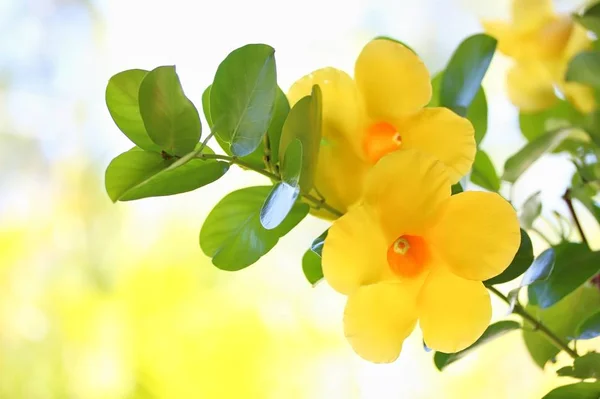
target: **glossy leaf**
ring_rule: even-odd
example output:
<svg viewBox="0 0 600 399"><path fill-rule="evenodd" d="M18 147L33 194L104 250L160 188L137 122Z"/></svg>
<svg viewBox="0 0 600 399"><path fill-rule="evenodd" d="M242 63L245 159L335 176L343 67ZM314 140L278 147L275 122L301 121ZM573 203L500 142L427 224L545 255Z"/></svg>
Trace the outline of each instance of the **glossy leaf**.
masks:
<svg viewBox="0 0 600 399"><path fill-rule="evenodd" d="M578 82L597 89L600 88L600 51L587 51L577 54L570 62L566 74L566 81Z"/></svg>
<svg viewBox="0 0 600 399"><path fill-rule="evenodd" d="M600 34L600 3L596 3L587 8L582 15L574 15L574 18L582 25L589 30L593 32L597 35Z"/></svg>
<svg viewBox="0 0 600 399"><path fill-rule="evenodd" d="M483 345L502 336L511 331L521 328L521 325L515 321L504 320L490 325L479 339L471 346L461 351L449 354L448 353L436 352L434 356L434 363L437 369L441 371L450 364L464 357L478 348Z"/></svg>
<svg viewBox="0 0 600 399"><path fill-rule="evenodd" d="M311 250L317 254L321 257L322 255L322 251L325 241L326 238L328 234L328 230L325 230L320 236L315 239L311 245Z"/></svg>
<svg viewBox="0 0 600 399"><path fill-rule="evenodd" d="M209 127L212 130L213 123L211 114L210 109L210 94L212 85L209 85L204 91L202 95L202 101L203 113Z"/></svg>
<svg viewBox="0 0 600 399"><path fill-rule="evenodd" d="M250 44L235 50L228 55L218 67L211 89L210 98L210 110L212 119L216 127L217 134L222 141L230 144L231 153L237 156L245 156L253 153L260 144L269 126L273 114L277 92L276 67L273 47L262 44Z"/></svg>
<svg viewBox="0 0 600 399"><path fill-rule="evenodd" d="M533 304L538 305L542 308L548 308L575 290L589 279L600 271L600 252L591 252L584 243L565 243L555 247L556 259L553 270L548 279L542 281L538 281L529 287L529 301Z"/></svg>
<svg viewBox="0 0 600 399"><path fill-rule="evenodd" d="M541 193L540 190L529 197L525 202L522 207L519 217L521 225L524 229L531 229L535 220L540 216L542 209L542 205L540 197Z"/></svg>
<svg viewBox="0 0 600 399"><path fill-rule="evenodd" d="M193 103L185 96L174 66L161 66L148 73L141 83L139 93L139 101L140 113L149 136L154 142L170 155L182 156L192 151L201 137L201 124L198 112Z"/></svg>
<svg viewBox="0 0 600 399"><path fill-rule="evenodd" d="M120 130L137 146L145 150L159 152L161 148L151 140L147 133L140 113L138 96L141 83L149 71L138 69L134 69L121 72L113 76L108 82L105 94L106 105L113 120Z"/></svg>
<svg viewBox="0 0 600 399"><path fill-rule="evenodd" d="M311 250L309 248L305 253L302 259L302 266L303 272L306 278L310 284L314 285L322 279L323 279L323 273L321 263L321 257Z"/></svg>
<svg viewBox="0 0 600 399"><path fill-rule="evenodd" d="M471 181L481 187L491 191L497 192L500 188L500 181L493 164L487 154L482 150L478 150L476 154L474 163L472 168Z"/></svg>
<svg viewBox="0 0 600 399"><path fill-rule="evenodd" d="M285 164L288 153L286 151L289 145L296 139L300 141L302 145L302 167L299 184L302 192L308 192L312 187L317 163L321 137L322 103L322 98L320 88L315 85L310 96L306 96L299 100L290 111L288 116L283 126L280 144L281 164Z"/></svg>
<svg viewBox="0 0 600 399"><path fill-rule="evenodd" d="M278 164L280 156L279 150L283 127L290 111L290 106L287 98L284 92L279 88L277 88L277 93L274 112L267 133L268 136L270 153L269 154L269 161L272 166Z"/></svg>
<svg viewBox="0 0 600 399"><path fill-rule="evenodd" d="M105 184L107 192L113 202L134 200L148 197L165 196L191 191L213 182L223 176L228 171L229 163L219 161L182 158L178 160L174 158L166 159L158 153L145 151L137 147L121 154L111 161L106 171ZM207 148L204 152L210 152Z"/></svg>
<svg viewBox="0 0 600 399"><path fill-rule="evenodd" d="M548 248L539 255L533 262L524 275L520 286L523 287L528 286L539 281L546 281L552 274L556 260L555 250L552 248Z"/></svg>
<svg viewBox="0 0 600 399"><path fill-rule="evenodd" d="M453 55L445 70L440 89L440 105L447 107L462 116L466 116L468 109L475 97L495 52L497 41L490 36L483 34L476 34L464 40L459 46Z"/></svg>
<svg viewBox="0 0 600 399"><path fill-rule="evenodd" d="M487 101L484 89L480 86L471 104L468 108L466 116L474 126L476 143L479 145L485 136L488 125L488 110ZM439 72L431 81L432 87L432 97L428 107L437 107L441 106L439 96L440 88L443 76L443 72Z"/></svg>
<svg viewBox="0 0 600 399"><path fill-rule="evenodd" d="M540 320L559 337L566 341L575 335L577 328L582 321L586 319L597 310L600 305L600 292L595 287L587 286L582 286L550 308L542 309L537 306L530 304L526 305L526 310L533 315L536 319ZM531 329L523 329L523 335L526 346L532 358L539 367L543 368L545 364L559 353L559 349L540 333Z"/></svg>
<svg viewBox="0 0 600 399"><path fill-rule="evenodd" d="M521 238L520 246L513 260L506 270L499 275L483 282L487 286L492 286L490 285L500 284L511 281L522 275L531 265L534 259L532 244L527 232L522 229L520 230Z"/></svg>
<svg viewBox="0 0 600 399"><path fill-rule="evenodd" d="M271 186L260 186L241 189L228 194L215 206L206 219L200 233L200 245L204 253L212 259L213 264L220 269L230 271L240 270L254 263L273 248L277 244L278 240L290 231L307 215L309 207L305 204L296 204L285 220L276 229L268 230L260 224L260 210L271 190Z"/></svg>
<svg viewBox="0 0 600 399"><path fill-rule="evenodd" d="M583 340L592 339L600 336L600 310L585 320L578 326L575 338L580 340L583 339Z"/></svg>
<svg viewBox="0 0 600 399"><path fill-rule="evenodd" d="M541 136L530 142L506 161L504 168L503 180L513 183L539 158L545 153L552 151L566 139L570 133L568 129L563 129L549 132Z"/></svg>
<svg viewBox="0 0 600 399"><path fill-rule="evenodd" d="M596 399L600 398L600 382L581 382L579 383L571 384L559 387L547 394L541 399Z"/></svg>
<svg viewBox="0 0 600 399"><path fill-rule="evenodd" d="M596 378L595 379L600 378L600 353L590 352L575 359L573 366L567 366L557 370L557 376L567 376L580 379Z"/></svg>

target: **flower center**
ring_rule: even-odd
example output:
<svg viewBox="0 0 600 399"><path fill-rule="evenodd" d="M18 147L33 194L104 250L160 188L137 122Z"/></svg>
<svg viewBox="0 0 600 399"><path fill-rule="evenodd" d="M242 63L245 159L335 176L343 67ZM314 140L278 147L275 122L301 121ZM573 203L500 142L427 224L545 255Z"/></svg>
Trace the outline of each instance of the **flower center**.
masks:
<svg viewBox="0 0 600 399"><path fill-rule="evenodd" d="M430 256L427 246L423 238L418 236L402 235L393 242L388 249L387 254L387 258L389 266L394 273L402 277L414 277L421 273L425 268Z"/></svg>
<svg viewBox="0 0 600 399"><path fill-rule="evenodd" d="M368 160L374 164L382 157L387 154L398 149L402 144L402 139L396 128L392 125L386 122L378 122L368 126L363 144L363 149Z"/></svg>

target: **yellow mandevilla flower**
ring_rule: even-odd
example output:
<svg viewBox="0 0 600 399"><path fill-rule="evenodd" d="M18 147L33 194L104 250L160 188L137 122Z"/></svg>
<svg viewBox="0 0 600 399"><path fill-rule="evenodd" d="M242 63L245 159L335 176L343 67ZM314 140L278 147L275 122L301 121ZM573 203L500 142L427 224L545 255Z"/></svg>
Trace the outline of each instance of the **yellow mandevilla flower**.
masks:
<svg viewBox="0 0 600 399"><path fill-rule="evenodd" d="M345 335L358 355L371 362L392 362L399 356L404 339L412 332L418 320L427 347L444 352L455 352L468 347L480 337L490 322L491 314L490 297L482 282L501 273L510 264L520 244L519 222L512 206L495 192L466 192L451 196L451 180L444 165L427 154L413 150L395 152L382 158L367 174L363 196L360 201L332 225L324 244L322 262L325 279L335 290L348 296L344 318Z"/></svg>
<svg viewBox="0 0 600 399"><path fill-rule="evenodd" d="M423 108L431 100L432 92L429 73L421 60L405 46L389 40L373 40L364 47L356 62L354 80L345 72L332 68L320 69L302 78L291 87L288 96L292 105L310 92L314 84L319 84L323 95L323 133L314 185L329 204L345 212L358 198L362 190L365 173L385 154L401 149L416 149L431 154L447 166L451 182L456 183L468 172L473 163L476 147L473 128L470 122L445 108Z"/></svg>
<svg viewBox="0 0 600 399"><path fill-rule="evenodd" d="M513 104L526 112L535 112L551 107L557 100L555 87L582 112L591 112L595 104L592 90L578 83L565 82L564 76L569 62L574 55L590 47L591 43L584 28L575 23L569 15L558 15L554 13L551 0L512 0L512 22L496 21L483 22L484 29L498 40L498 47L501 52L515 60L515 64L509 72L507 78L508 94Z"/></svg>

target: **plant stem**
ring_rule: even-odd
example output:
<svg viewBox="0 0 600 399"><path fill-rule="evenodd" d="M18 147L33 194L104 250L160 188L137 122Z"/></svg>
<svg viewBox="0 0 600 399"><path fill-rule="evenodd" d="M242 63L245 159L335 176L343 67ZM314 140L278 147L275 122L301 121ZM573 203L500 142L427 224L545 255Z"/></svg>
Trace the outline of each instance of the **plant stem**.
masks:
<svg viewBox="0 0 600 399"><path fill-rule="evenodd" d="M533 325L534 329L540 332L554 345L568 354L574 359L578 358L579 356L577 352L569 347L567 342L564 341L559 337L544 324L528 312L525 309L521 304L517 302L514 307L512 312L520 316ZM488 289L505 302L510 305L510 300L503 294L491 285Z"/></svg>
<svg viewBox="0 0 600 399"><path fill-rule="evenodd" d="M197 154L196 157L203 160L211 159L222 160L256 172L270 179L280 182L282 180L280 176L276 174L266 170L258 168L234 156L230 156L217 154ZM343 213L330 205L323 199L319 199L308 193L301 194L304 199L310 202L317 208L321 208L327 211L335 217L341 217Z"/></svg>
<svg viewBox="0 0 600 399"><path fill-rule="evenodd" d="M589 249L589 243L586 237L581 224L573 206L571 194L571 190L567 189L562 198L563 198L567 205L573 219L580 235L582 241Z"/></svg>

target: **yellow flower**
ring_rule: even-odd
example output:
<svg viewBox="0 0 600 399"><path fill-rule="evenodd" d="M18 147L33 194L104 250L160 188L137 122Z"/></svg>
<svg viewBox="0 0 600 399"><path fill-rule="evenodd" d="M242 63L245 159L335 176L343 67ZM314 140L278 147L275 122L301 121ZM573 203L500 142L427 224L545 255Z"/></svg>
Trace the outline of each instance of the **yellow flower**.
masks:
<svg viewBox="0 0 600 399"><path fill-rule="evenodd" d="M496 21L483 22L484 30L498 40L498 50L515 60L515 64L509 72L507 78L508 94L513 104L526 112L535 112L551 107L557 100L555 87L566 96L567 100L574 104L582 112L591 112L595 105L593 90L577 83L565 82L564 77L569 61L578 53L590 47L591 43L584 28L575 23L569 15L556 15L553 10L551 0L512 0L512 22Z"/></svg>
<svg viewBox="0 0 600 399"><path fill-rule="evenodd" d="M444 352L454 352L464 349L476 341L488 326L491 316L491 305L489 295L482 282L503 272L513 259L520 242L519 222L512 206L495 192L466 192L451 196L450 180L443 164L425 153L413 150L395 152L384 157L371 169L366 178L364 193L360 201L332 225L324 244L322 262L325 279L336 291L348 296L344 317L345 334L356 353L371 362L392 362L398 357L404 340L413 330L418 320L427 347Z"/></svg>
<svg viewBox="0 0 600 399"><path fill-rule="evenodd" d="M312 85L319 84L323 95L323 134L314 186L332 206L344 211L357 200L362 191L365 174L384 154L401 149L417 149L432 155L447 165L451 182L456 183L472 166L476 147L473 128L470 122L445 108L424 108L431 99L432 91L429 74L423 63L411 50L400 44L387 40L373 40L364 47L356 62L354 80L345 72L332 68L320 69L302 78L291 87L288 97L292 105L311 92Z"/></svg>

